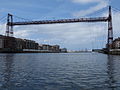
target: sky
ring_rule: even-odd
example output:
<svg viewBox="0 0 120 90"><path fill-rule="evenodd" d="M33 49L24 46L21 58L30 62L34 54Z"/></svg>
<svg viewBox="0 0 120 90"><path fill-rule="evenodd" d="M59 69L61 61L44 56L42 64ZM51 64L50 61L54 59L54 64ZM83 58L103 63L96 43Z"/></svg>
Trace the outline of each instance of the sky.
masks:
<svg viewBox="0 0 120 90"><path fill-rule="evenodd" d="M66 19L73 18L92 17L100 17L104 16L107 17L108 15L108 6L110 5L112 6L114 10L112 11L113 17L113 22L114 38L118 38L120 34L119 29L120 31L120 17L120 5L119 7L120 0L0 0L0 34L5 34L5 28L6 30L5 22L6 24L6 19L1 20L2 17L7 16L8 12L12 14L15 22L18 21L26 21L20 18L24 18L28 21L35 20L47 20ZM107 23L102 22L99 22L95 23L75 23L65 24L39 25L15 26L14 29L14 36L18 38L29 39L34 40L40 44L46 44L55 45L57 44L61 46L61 48L66 48L69 50L84 50L89 49L104 48L107 41Z"/></svg>

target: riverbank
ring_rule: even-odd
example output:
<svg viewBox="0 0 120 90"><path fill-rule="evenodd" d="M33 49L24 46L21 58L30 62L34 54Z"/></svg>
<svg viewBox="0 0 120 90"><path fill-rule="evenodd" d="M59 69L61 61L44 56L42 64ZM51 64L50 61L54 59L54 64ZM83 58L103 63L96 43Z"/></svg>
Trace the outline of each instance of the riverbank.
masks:
<svg viewBox="0 0 120 90"><path fill-rule="evenodd" d="M58 51L48 50L44 50L30 49L0 49L0 53L67 53L67 51Z"/></svg>

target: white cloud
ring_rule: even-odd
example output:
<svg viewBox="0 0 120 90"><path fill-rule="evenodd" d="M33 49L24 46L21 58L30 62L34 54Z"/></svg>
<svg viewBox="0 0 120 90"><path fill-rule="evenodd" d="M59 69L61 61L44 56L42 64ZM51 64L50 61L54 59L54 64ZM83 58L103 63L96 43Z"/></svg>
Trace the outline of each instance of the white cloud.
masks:
<svg viewBox="0 0 120 90"><path fill-rule="evenodd" d="M71 0L76 3L86 4L91 3L103 1L101 0Z"/></svg>
<svg viewBox="0 0 120 90"><path fill-rule="evenodd" d="M5 35L6 28L6 24L0 24L0 34Z"/></svg>
<svg viewBox="0 0 120 90"><path fill-rule="evenodd" d="M14 31L15 36L21 38L19 37L26 38L30 36L30 31L29 33L27 29L23 29L23 30Z"/></svg>
<svg viewBox="0 0 120 90"><path fill-rule="evenodd" d="M86 10L82 10L75 13L73 15L77 17L85 16L93 13L101 9L106 7L108 5L106 3L102 2L101 3L93 7L90 7L90 8Z"/></svg>
<svg viewBox="0 0 120 90"><path fill-rule="evenodd" d="M79 17L88 15L93 13L99 10L101 10L101 9L106 7L107 5L108 7L108 2L104 0L72 0L74 1L78 1L78 3L84 3L82 2L86 3L93 2L93 3L98 2L98 4L94 6L89 7L87 10L83 10L76 12L73 13L73 16Z"/></svg>
<svg viewBox="0 0 120 90"><path fill-rule="evenodd" d="M68 47L70 49L77 49L83 47L84 47L84 48L88 46L89 49L91 47L87 45L93 43L94 43L96 39L97 38L103 36L104 36L105 33L104 32L107 28L108 27L104 27L104 25L100 23L99 22L97 26L95 23L91 24L80 23L76 23L74 24L63 24L47 25L31 26L26 26L22 28L18 27L14 28L15 33L16 37L19 37L31 39L28 37L30 37L36 41L40 43L53 44L59 44L63 47ZM105 37L104 40L106 40Z"/></svg>
<svg viewBox="0 0 120 90"><path fill-rule="evenodd" d="M114 38L120 37L120 12L113 12L113 26Z"/></svg>

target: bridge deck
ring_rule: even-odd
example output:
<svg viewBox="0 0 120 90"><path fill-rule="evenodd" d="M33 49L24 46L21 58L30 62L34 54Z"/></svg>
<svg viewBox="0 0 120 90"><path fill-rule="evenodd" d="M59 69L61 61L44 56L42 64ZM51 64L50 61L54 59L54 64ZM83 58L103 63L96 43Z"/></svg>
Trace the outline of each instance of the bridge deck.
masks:
<svg viewBox="0 0 120 90"><path fill-rule="evenodd" d="M96 18L86 18L72 19L67 19L53 20L48 20L34 21L20 22L10 22L6 25L12 26L19 25L29 25L42 24L50 24L63 23L69 23L82 22L107 22L108 21L108 17L98 17Z"/></svg>

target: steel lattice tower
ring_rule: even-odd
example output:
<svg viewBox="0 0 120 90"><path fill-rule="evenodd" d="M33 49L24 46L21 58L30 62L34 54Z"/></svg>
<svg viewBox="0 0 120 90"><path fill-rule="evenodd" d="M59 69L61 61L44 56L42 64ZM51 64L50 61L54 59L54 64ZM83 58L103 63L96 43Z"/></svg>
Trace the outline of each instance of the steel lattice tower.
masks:
<svg viewBox="0 0 120 90"><path fill-rule="evenodd" d="M108 35L107 48L108 50L112 49L113 36L113 30L112 21L112 17L111 6L109 6L109 11L108 24Z"/></svg>
<svg viewBox="0 0 120 90"><path fill-rule="evenodd" d="M9 14L8 14L6 27L6 36L14 37L13 36L13 24L12 26L13 20L13 15Z"/></svg>

